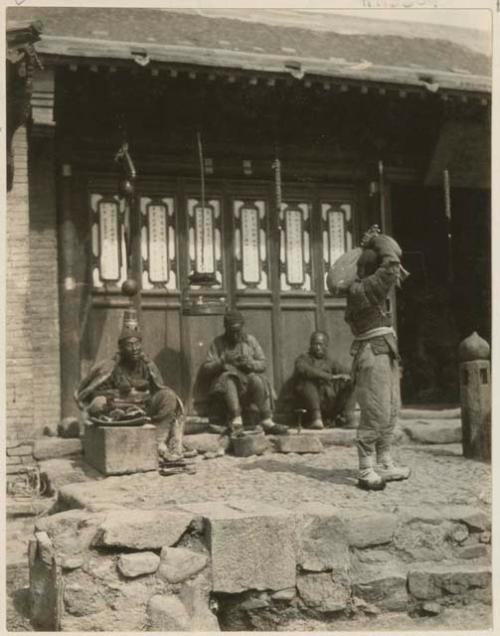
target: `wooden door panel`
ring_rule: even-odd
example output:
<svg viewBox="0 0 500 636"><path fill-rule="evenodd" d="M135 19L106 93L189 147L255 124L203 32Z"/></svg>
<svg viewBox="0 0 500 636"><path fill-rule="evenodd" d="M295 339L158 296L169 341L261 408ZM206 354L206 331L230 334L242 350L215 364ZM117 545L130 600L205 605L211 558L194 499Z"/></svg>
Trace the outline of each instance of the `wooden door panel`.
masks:
<svg viewBox="0 0 500 636"><path fill-rule="evenodd" d="M282 371L282 376L285 384L293 372L294 364L296 357L308 349L310 336L315 329L316 320L314 308L307 309L303 308L297 308L295 309L282 309L281 314L282 341L281 345L282 353L281 359Z"/></svg>
<svg viewBox="0 0 500 636"><path fill-rule="evenodd" d="M333 358L350 369L352 362L352 358L350 354L350 350L352 342L352 337L348 326L344 319L345 307L338 307L334 308L326 308L326 319L325 330L328 334L330 339L330 353Z"/></svg>
<svg viewBox="0 0 500 636"><path fill-rule="evenodd" d="M239 307L245 318L245 330L255 336L259 342L263 350L267 360L267 368L266 375L274 385L274 368L272 342L272 319L271 308L266 309L262 308L258 309L251 309Z"/></svg>

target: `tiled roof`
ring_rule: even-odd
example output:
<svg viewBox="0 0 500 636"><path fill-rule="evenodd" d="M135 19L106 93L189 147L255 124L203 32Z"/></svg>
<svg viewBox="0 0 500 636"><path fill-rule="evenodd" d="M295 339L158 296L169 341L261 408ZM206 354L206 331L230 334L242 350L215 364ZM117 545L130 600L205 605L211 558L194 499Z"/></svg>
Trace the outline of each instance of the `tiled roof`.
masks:
<svg viewBox="0 0 500 636"><path fill-rule="evenodd" d="M131 59L134 51L142 51L153 61L280 73L289 72L301 78L306 74L420 85L427 75L444 88L485 91L491 90L491 61L488 56L448 39L418 37L418 26L415 24L415 36L389 34L379 35L372 32L347 32L343 29L322 30L254 21L246 21L224 17L210 17L193 12L159 9L55 8L22 6L8 9L7 20L41 20L44 25L42 37L36 48L42 54L78 58Z"/></svg>

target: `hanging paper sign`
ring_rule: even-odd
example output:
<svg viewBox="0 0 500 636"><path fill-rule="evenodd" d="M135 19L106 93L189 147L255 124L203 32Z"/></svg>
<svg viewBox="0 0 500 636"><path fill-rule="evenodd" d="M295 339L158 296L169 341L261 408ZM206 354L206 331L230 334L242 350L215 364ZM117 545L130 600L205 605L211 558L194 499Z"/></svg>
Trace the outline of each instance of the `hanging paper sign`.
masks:
<svg viewBox="0 0 500 636"><path fill-rule="evenodd" d="M286 268L286 275L287 283L293 285L302 285L304 282L304 257L303 234L303 216L301 211L296 209L287 209L285 215L285 221L286 225L285 234Z"/></svg>
<svg viewBox="0 0 500 636"><path fill-rule="evenodd" d="M149 278L152 283L164 283L168 282L170 269L167 239L167 210L165 205L158 205L149 204L147 207L148 231L148 249L149 271Z"/></svg>
<svg viewBox="0 0 500 636"><path fill-rule="evenodd" d="M196 235L195 239L196 251L196 271L200 273L207 273L211 274L215 272L214 235L214 228L213 209L210 207L201 208L201 206L196 206L195 213L195 231Z"/></svg>
<svg viewBox="0 0 500 636"><path fill-rule="evenodd" d="M345 236L345 215L343 211L330 209L328 213L329 252L330 264L332 265L346 251Z"/></svg>
<svg viewBox="0 0 500 636"><path fill-rule="evenodd" d="M118 214L118 206L117 202L111 201L102 201L98 203L99 226L99 262L100 278L104 281L118 281L120 278L120 244Z"/></svg>
<svg viewBox="0 0 500 636"><path fill-rule="evenodd" d="M241 209L242 263L242 276L244 284L259 284L261 277L259 239L259 213L257 207L245 207Z"/></svg>

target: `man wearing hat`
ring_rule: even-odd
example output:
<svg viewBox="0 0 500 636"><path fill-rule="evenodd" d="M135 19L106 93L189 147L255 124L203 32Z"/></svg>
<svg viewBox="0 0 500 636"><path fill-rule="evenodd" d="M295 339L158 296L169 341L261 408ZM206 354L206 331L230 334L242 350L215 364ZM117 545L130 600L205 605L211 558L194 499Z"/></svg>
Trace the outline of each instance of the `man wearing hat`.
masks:
<svg viewBox="0 0 500 636"><path fill-rule="evenodd" d="M209 348L206 360L201 369L212 377L210 394L223 402L229 421L228 426L230 433L239 433L243 430L242 407L247 407L259 416L260 424L265 431L273 431L276 427L272 420L271 399L271 390L268 379L263 375L266 368L266 360L263 350L255 337L243 330L244 318L238 310L230 310L224 316L225 333L215 338Z"/></svg>
<svg viewBox="0 0 500 636"><path fill-rule="evenodd" d="M398 244L389 236L376 234L367 238L357 264L357 277L348 290L345 318L354 336L351 352L354 357L352 372L355 388L355 395L360 407L361 417L357 435L357 442L359 462L359 487L369 490L382 490L387 481L407 479L410 473L409 467L395 465L390 453L393 431L399 415L400 405L400 378L398 349L396 335L393 328L391 312L387 309L387 298L393 288L401 283L408 274L401 266L400 260L402 253Z"/></svg>
<svg viewBox="0 0 500 636"><path fill-rule="evenodd" d="M124 323L118 342L119 350L113 358L96 364L81 382L75 393L75 398L80 408L95 417L106 414L113 399L118 399L122 402L136 405L142 408L150 419L157 427L160 437L165 440L169 457L173 460L182 457L183 451L182 443L184 422L182 402L173 390L164 385L159 368L142 352L142 338L136 320Z"/></svg>

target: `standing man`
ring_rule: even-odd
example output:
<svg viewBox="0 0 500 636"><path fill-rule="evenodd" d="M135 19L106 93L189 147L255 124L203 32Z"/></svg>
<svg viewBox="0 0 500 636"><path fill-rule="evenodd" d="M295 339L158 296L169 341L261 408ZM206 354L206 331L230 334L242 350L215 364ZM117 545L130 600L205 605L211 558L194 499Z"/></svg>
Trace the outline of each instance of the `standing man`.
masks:
<svg viewBox="0 0 500 636"><path fill-rule="evenodd" d="M276 432L276 426L272 420L271 399L271 387L264 373L266 369L266 359L260 344L254 336L244 331L244 318L238 310L230 310L224 316L225 333L215 338L209 348L206 360L201 369L212 377L210 395L223 401L228 419L228 429L231 434L241 433L243 429L242 408L246 407L258 415L261 427L267 432Z"/></svg>
<svg viewBox="0 0 500 636"><path fill-rule="evenodd" d="M350 377L347 371L328 355L329 337L324 331L316 331L311 334L309 351L300 355L295 361L294 378L294 389L300 404L306 409L309 419L309 427L313 429L324 429L323 416L332 420L341 420L345 423L345 410L352 391Z"/></svg>
<svg viewBox="0 0 500 636"><path fill-rule="evenodd" d="M407 479L411 473L408 467L395 465L390 452L393 433L399 414L400 406L400 382L399 359L396 335L393 328L391 312L387 309L387 299L392 289L400 284L408 274L401 266L400 259L402 253L398 244L390 237L383 235L375 235L366 244L357 263L357 277L348 290L345 318L354 336L351 352L354 357L352 371L355 387L355 396L362 412L357 437L359 464L359 475L358 486L367 490L382 490L386 481Z"/></svg>
<svg viewBox="0 0 500 636"><path fill-rule="evenodd" d="M164 385L159 368L142 352L142 338L138 327L125 324L119 337L118 344L119 351L113 358L96 364L81 382L75 393L75 398L80 408L95 417L110 414L117 404L132 404L142 409L157 427L160 439L165 443L167 449L164 453L166 458L173 461L181 458L183 454L183 444L184 410L182 402L173 390Z"/></svg>

